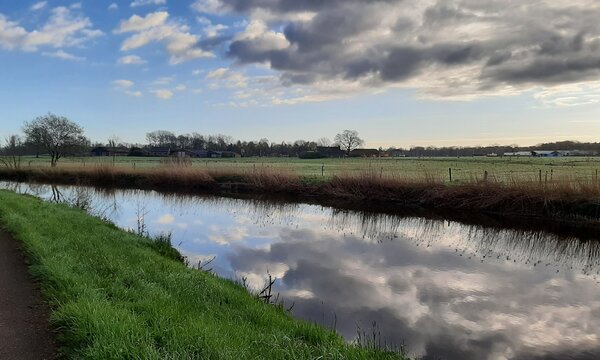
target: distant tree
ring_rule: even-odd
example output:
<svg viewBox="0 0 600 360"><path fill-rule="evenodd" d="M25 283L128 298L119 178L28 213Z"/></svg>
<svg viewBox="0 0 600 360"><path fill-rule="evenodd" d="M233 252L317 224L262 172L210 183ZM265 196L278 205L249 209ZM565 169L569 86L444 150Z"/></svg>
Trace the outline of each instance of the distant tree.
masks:
<svg viewBox="0 0 600 360"><path fill-rule="evenodd" d="M113 135L108 139L108 143L107 143L109 147L114 148L120 145L121 141L119 137L117 135Z"/></svg>
<svg viewBox="0 0 600 360"><path fill-rule="evenodd" d="M150 146L158 146L165 147L167 146L176 147L177 137L173 132L162 130L158 130L146 134L146 138Z"/></svg>
<svg viewBox="0 0 600 360"><path fill-rule="evenodd" d="M341 149L345 151L348 156L351 151L363 145L364 144L364 140L360 138L358 132L354 130L344 130L343 132L336 135L335 138L335 143L340 146Z"/></svg>
<svg viewBox="0 0 600 360"><path fill-rule="evenodd" d="M51 157L51 166L55 167L59 159L69 154L80 150L89 143L84 135L83 128L65 117L58 116L51 113L46 114L48 115L41 116L30 122L26 122L23 129L28 143L33 145L48 152Z"/></svg>
<svg viewBox="0 0 600 360"><path fill-rule="evenodd" d="M6 145L1 151L2 157L0 157L0 164L8 168L19 168L21 163L21 156L23 152L23 143L21 137L18 135L10 135L5 139Z"/></svg>
<svg viewBox="0 0 600 360"><path fill-rule="evenodd" d="M332 143L330 139L326 137L321 137L323 138L318 139L316 143L317 143L318 146L323 147L327 147L331 146Z"/></svg>

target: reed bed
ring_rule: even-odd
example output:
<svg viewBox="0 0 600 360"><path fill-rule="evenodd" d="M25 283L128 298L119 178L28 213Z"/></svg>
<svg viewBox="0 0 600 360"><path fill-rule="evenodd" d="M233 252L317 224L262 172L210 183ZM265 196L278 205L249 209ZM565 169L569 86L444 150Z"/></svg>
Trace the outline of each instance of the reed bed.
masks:
<svg viewBox="0 0 600 360"><path fill-rule="evenodd" d="M248 169L205 169L174 163L166 163L159 167L135 169L109 166L49 168L0 169L0 179L24 182L35 182L103 187L154 190L169 192L226 194L239 193L258 195L284 195L299 199L307 198L359 203L367 207L371 204L430 209L455 210L496 213L510 215L546 216L557 218L584 219L600 220L600 186L596 180L574 180L564 179L550 181L496 180L492 175L466 182L449 183L434 174L423 172L421 179L414 178L410 179L369 170L358 173L341 174L328 178L302 176L290 171L270 168Z"/></svg>

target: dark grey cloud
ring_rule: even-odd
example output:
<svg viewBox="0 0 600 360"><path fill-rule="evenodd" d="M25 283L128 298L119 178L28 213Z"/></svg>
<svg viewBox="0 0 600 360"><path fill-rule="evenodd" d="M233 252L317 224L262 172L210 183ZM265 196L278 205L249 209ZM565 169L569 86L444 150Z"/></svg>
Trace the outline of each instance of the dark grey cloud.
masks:
<svg viewBox="0 0 600 360"><path fill-rule="evenodd" d="M265 63L280 73L285 85L316 85L329 81L359 81L366 87L382 87L397 84L423 88L425 92L440 90L440 85L452 84L457 92L488 92L509 86L517 90L539 85L543 86L600 80L600 4L591 0L521 2L516 0L497 1L493 0L426 0L418 3L400 0L199 0L197 8L215 11L230 12L246 15L250 21L261 21L267 25L268 33L248 35L242 31L230 44L227 55L241 64Z"/></svg>

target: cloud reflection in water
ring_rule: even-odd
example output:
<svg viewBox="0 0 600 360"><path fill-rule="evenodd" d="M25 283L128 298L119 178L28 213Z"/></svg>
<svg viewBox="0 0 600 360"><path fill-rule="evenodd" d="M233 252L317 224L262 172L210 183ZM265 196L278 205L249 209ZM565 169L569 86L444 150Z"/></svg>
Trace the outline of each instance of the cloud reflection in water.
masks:
<svg viewBox="0 0 600 360"><path fill-rule="evenodd" d="M280 279L276 289L288 303L295 302L293 311L296 316L330 326L334 324L339 332L350 340L356 336L357 326L368 329L374 321L388 343L407 344L410 353L430 359L595 359L600 357L600 288L598 272L600 268L600 246L594 242L560 238L551 234L518 230L488 228L445 221L338 210L319 206L192 196L166 196L154 192L124 191L105 193L88 189L87 195L94 209L103 209L104 215L123 228L134 228L140 202L144 205L150 233L172 231L175 245L194 262L217 256L213 269L223 277L247 277L250 284L257 288L262 287L267 271ZM81 192L81 188L67 187L11 186L16 190L54 199L58 190L67 200Z"/></svg>

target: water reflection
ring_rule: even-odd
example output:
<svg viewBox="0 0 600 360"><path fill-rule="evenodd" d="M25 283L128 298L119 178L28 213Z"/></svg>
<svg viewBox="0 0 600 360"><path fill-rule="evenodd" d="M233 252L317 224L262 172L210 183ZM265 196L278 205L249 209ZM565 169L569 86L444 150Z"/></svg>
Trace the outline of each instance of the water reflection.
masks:
<svg viewBox="0 0 600 360"><path fill-rule="evenodd" d="M253 287L260 288L264 283L267 271L280 279L276 289L287 302L295 302L293 311L296 316L326 325L335 324L337 330L350 340L356 336L357 326L368 329L375 320L385 341L408 346L409 352L425 359L594 359L600 358L600 243L533 231L490 228L454 222L339 210L320 206L193 196L169 196L153 192L131 191L104 192L85 188L4 184L0 186L60 202L82 197L76 204L85 204L90 211L101 214L123 228L135 229L142 208L149 233L172 231L175 245L194 263L216 257L211 266L220 275L232 278L245 277Z"/></svg>

